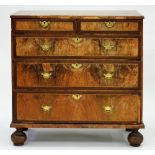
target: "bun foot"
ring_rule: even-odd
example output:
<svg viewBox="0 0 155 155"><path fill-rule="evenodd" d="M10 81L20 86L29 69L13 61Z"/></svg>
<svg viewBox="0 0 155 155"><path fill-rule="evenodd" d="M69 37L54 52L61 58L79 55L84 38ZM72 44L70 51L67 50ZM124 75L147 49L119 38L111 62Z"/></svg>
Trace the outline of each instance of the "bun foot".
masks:
<svg viewBox="0 0 155 155"><path fill-rule="evenodd" d="M139 130L133 130L128 136L128 141L130 145L136 147L140 146L143 141L143 135L139 132L137 131Z"/></svg>
<svg viewBox="0 0 155 155"><path fill-rule="evenodd" d="M26 134L23 132L23 129L18 129L11 135L11 139L14 145L16 146L20 146L24 145L25 142L27 138Z"/></svg>

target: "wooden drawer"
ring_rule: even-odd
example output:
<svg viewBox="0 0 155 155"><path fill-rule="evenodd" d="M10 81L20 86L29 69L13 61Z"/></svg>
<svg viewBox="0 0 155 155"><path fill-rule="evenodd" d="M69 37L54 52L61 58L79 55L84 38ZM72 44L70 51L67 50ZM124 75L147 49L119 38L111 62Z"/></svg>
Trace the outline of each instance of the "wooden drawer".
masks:
<svg viewBox="0 0 155 155"><path fill-rule="evenodd" d="M15 25L15 29L18 30L24 30L28 31L26 30L35 31L73 31L74 27L73 29L73 22L67 22L59 21L55 21L45 20L47 21L41 20L16 20Z"/></svg>
<svg viewBox="0 0 155 155"><path fill-rule="evenodd" d="M47 93L49 94L43 93L17 93L17 120L34 121L43 121L66 122L64 121L71 122L99 122L97 121L104 122L135 122L139 121L140 117L140 96L136 95L108 95L86 94L53 94Z"/></svg>
<svg viewBox="0 0 155 155"><path fill-rule="evenodd" d="M55 64L45 63L27 63L17 62L16 66L17 70L17 87L100 87L105 88L110 87L110 88L114 87L121 88L136 88L140 85L138 85L139 69L139 65L135 63L106 63L100 64L102 63L76 63L70 64L72 63L59 63Z"/></svg>
<svg viewBox="0 0 155 155"><path fill-rule="evenodd" d="M88 57L93 56L91 57L97 56L100 58L105 56L128 57L137 57L139 49L138 51L139 42L138 38L61 38L57 37L57 38L42 37L36 38L38 37L16 37L16 56L84 56Z"/></svg>
<svg viewBox="0 0 155 155"><path fill-rule="evenodd" d="M132 22L134 21L112 21L98 22L100 21L96 22L97 21L93 22L95 21L91 22L92 21L87 22L83 21L82 23L81 21L81 31L139 31L139 23L136 21Z"/></svg>

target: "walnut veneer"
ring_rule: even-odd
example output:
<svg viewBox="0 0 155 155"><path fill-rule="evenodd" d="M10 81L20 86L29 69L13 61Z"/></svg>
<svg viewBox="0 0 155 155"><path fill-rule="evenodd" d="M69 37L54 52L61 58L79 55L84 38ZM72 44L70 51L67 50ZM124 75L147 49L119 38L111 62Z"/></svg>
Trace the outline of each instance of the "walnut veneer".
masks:
<svg viewBox="0 0 155 155"><path fill-rule="evenodd" d="M71 12L69 11L65 12L61 11L37 12L18 12L11 16L12 32L12 92L13 96L12 101L12 110L13 114L11 126L17 130L12 134L11 139L15 145L23 145L27 138L24 132L30 128L123 128L131 132L127 138L131 146L139 146L143 140L143 136L137 131L144 126L142 117L143 97L143 16L135 11L105 11Z"/></svg>

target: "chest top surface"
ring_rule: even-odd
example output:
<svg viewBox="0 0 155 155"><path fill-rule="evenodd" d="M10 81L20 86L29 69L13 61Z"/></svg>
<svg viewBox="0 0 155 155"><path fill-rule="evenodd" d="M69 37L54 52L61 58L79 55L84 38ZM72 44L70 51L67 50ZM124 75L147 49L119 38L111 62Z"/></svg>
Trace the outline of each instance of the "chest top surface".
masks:
<svg viewBox="0 0 155 155"><path fill-rule="evenodd" d="M72 11L74 10L58 10L56 11L19 11L11 15L11 18L68 18L66 19L75 18L85 18L83 19L92 18L98 19L96 18L113 19L142 19L145 17L136 11L135 10L131 11L100 11L90 10L86 11L80 10Z"/></svg>

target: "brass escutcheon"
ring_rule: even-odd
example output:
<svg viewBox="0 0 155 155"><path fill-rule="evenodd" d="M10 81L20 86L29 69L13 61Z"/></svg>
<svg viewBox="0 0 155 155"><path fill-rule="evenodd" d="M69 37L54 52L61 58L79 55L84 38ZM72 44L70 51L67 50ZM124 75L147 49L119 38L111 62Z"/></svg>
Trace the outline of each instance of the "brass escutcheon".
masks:
<svg viewBox="0 0 155 155"><path fill-rule="evenodd" d="M46 28L50 25L50 21L40 21L39 23L41 27Z"/></svg>
<svg viewBox="0 0 155 155"><path fill-rule="evenodd" d="M72 98L75 100L81 100L79 99L83 96L79 94L74 94L73 96L72 94Z"/></svg>
<svg viewBox="0 0 155 155"><path fill-rule="evenodd" d="M75 69L80 69L82 66L82 64L76 63L75 64L71 64L72 68Z"/></svg>
<svg viewBox="0 0 155 155"><path fill-rule="evenodd" d="M72 38L72 40L77 44L81 43L83 39L78 37Z"/></svg>

